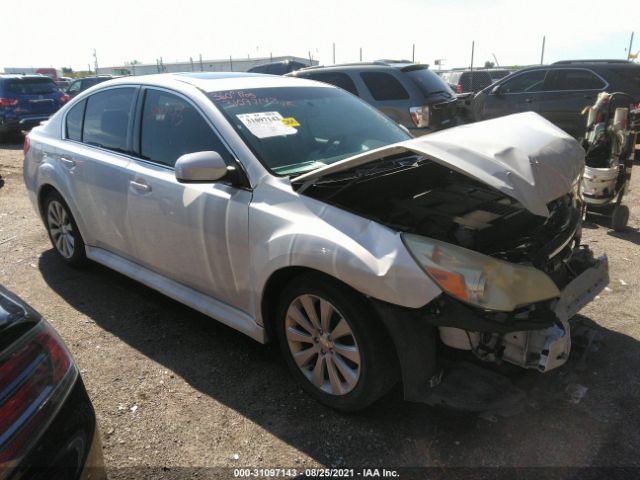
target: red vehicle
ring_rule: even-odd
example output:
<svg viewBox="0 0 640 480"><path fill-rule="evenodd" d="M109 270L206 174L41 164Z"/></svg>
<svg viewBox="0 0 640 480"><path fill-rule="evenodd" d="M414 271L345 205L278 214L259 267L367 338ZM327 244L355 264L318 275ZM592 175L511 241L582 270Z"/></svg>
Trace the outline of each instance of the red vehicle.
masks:
<svg viewBox="0 0 640 480"><path fill-rule="evenodd" d="M51 78L55 81L58 80L59 76L58 74L58 70L54 68L38 68L36 71L37 74L40 74L45 75Z"/></svg>

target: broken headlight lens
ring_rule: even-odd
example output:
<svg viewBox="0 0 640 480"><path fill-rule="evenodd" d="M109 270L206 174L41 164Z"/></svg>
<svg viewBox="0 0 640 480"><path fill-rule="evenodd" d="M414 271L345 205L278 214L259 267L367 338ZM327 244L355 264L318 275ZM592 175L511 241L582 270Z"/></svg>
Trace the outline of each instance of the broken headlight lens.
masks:
<svg viewBox="0 0 640 480"><path fill-rule="evenodd" d="M455 298L482 308L500 311L511 311L520 306L558 297L560 293L553 281L543 272L533 267L514 264L444 242L412 234L403 234L402 238L412 256L440 288Z"/></svg>

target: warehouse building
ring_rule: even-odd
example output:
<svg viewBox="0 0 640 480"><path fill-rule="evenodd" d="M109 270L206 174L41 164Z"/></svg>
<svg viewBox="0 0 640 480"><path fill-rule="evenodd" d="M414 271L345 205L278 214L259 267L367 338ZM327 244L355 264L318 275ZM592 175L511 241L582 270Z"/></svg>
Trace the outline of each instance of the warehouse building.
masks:
<svg viewBox="0 0 640 480"><path fill-rule="evenodd" d="M120 66L106 67L98 67L98 74L103 75L107 74L112 75L144 75L160 73L175 72L203 71L214 72L225 72L232 71L243 72L255 66L273 62L292 61L301 62L307 65L317 65L318 61L300 57L292 56L269 56L271 57L236 59L231 58L212 60L191 59L185 62L165 63L160 59L154 64L128 64Z"/></svg>

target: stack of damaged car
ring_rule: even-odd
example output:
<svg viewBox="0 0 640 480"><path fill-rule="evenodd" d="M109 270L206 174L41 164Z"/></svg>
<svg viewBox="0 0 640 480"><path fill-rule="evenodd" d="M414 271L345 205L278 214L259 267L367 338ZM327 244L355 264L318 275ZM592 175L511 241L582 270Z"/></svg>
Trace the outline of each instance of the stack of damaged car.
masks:
<svg viewBox="0 0 640 480"><path fill-rule="evenodd" d="M352 410L370 405L401 379L406 399L484 410L487 402L470 400L473 389L499 403L500 383L483 364L507 362L543 373L565 364L570 351L570 319L608 283L607 258L596 258L581 242L582 201L579 188L585 153L574 139L533 112L457 127L416 139L365 102L333 86L301 79L239 74L179 74L113 80L78 96L46 125L33 130L26 143L25 185L61 259L72 266L90 259L121 272L263 342L277 340L293 376L310 395L335 409ZM478 363L464 368L443 362L440 353L448 347L473 353ZM104 130L116 117L119 127Z"/></svg>

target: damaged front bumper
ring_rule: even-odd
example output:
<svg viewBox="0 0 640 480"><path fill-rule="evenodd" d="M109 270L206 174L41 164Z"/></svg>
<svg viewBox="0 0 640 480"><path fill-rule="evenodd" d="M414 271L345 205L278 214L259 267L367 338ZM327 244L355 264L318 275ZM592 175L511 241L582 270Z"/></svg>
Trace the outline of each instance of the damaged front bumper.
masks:
<svg viewBox="0 0 640 480"><path fill-rule="evenodd" d="M547 372L562 365L567 361L571 348L571 330L569 319L603 290L609 282L607 257L594 258L588 250L589 257L576 272L575 265L570 279L564 284L559 298L523 307L509 313L484 311L464 304L444 295L421 309L408 309L378 302L374 302L394 341L402 371L405 400L433 402L435 389L452 391L464 394L465 388L463 384L453 389L439 384L447 382L447 372L437 354L440 343L452 348L471 351L476 357L484 361L495 363L507 362L524 368ZM500 394L491 395L487 392L501 381L482 381L487 390L480 395L484 398L500 398ZM450 376L456 384L464 377L458 372ZM456 407L461 408L465 401L453 402ZM475 372L468 376L476 378L476 384L480 378ZM445 403L436 395L439 403Z"/></svg>
<svg viewBox="0 0 640 480"><path fill-rule="evenodd" d="M603 290L608 283L608 260L604 256L594 260L594 265L581 272L562 289L560 297L548 306L555 318L553 325L540 329L530 329L505 333L472 331L450 326L439 326L440 338L445 345L459 349L472 351L481 360L498 363L504 361L526 368L535 369L545 372L563 365L569 357L571 346L571 328L568 320Z"/></svg>

